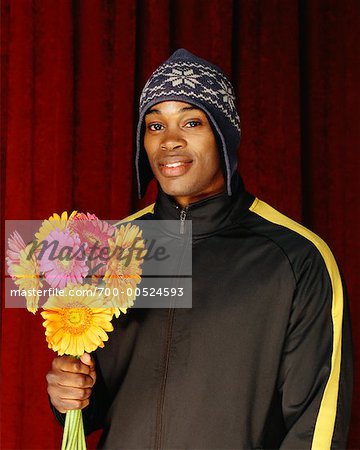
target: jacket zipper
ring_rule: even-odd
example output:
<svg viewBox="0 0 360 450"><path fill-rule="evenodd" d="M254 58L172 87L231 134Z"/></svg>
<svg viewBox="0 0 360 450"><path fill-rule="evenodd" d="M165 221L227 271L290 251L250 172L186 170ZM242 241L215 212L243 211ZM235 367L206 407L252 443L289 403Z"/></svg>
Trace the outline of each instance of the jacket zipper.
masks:
<svg viewBox="0 0 360 450"><path fill-rule="evenodd" d="M166 343L164 359L164 372L161 384L160 393L160 397L158 405L157 424L156 428L155 441L155 449L160 450L161 448L162 422L163 411L166 385L168 370L170 355L170 349L175 309L171 308L169 312L168 324L166 336ZM185 234L185 222L188 210L188 205L186 207L180 210L180 234ZM181 209L178 206L177 209Z"/></svg>
<svg viewBox="0 0 360 450"><path fill-rule="evenodd" d="M185 230L185 222L188 209L188 207L186 207L180 211L180 234L184 234Z"/></svg>
<svg viewBox="0 0 360 450"><path fill-rule="evenodd" d="M175 309L171 308L169 312L168 324L166 338L166 345L164 359L165 366L161 386L160 393L160 397L158 407L157 422L155 440L155 450L161 450L162 420L164 403L166 383L167 379L168 370L170 355L170 350L172 331Z"/></svg>

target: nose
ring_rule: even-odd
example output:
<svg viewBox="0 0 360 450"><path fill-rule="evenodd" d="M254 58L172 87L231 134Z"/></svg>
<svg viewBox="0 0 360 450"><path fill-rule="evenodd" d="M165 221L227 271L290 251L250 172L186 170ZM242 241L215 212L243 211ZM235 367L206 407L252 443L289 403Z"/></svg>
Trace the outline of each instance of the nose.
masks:
<svg viewBox="0 0 360 450"><path fill-rule="evenodd" d="M185 148L186 144L186 142L183 138L178 132L169 130L163 135L163 139L161 142L160 146L162 150L168 151L172 151L181 149Z"/></svg>

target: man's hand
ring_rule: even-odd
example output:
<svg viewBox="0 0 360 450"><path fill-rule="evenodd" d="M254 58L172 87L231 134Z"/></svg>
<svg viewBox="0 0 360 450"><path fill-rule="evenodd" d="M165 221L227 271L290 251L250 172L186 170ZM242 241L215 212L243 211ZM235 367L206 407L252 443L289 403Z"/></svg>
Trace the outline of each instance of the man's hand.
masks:
<svg viewBox="0 0 360 450"><path fill-rule="evenodd" d="M46 376L48 386L47 390L52 404L60 413L65 413L69 410L82 409L89 405L89 398L96 380L95 363L88 353L86 353L79 359L69 356L63 356L57 357L53 360L51 369Z"/></svg>

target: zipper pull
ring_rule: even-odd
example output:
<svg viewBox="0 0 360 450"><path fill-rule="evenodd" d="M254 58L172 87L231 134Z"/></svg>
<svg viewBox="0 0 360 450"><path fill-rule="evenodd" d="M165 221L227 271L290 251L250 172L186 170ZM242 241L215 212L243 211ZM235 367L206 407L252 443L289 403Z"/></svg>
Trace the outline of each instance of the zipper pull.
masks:
<svg viewBox="0 0 360 450"><path fill-rule="evenodd" d="M184 234L185 230L185 223L187 211L184 209L182 209L180 213L180 234Z"/></svg>

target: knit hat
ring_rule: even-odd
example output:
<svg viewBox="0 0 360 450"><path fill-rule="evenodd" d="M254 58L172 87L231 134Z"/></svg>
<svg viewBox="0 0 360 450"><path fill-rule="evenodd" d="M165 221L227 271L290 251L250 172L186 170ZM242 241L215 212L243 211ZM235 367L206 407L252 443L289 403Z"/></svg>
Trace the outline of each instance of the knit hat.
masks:
<svg viewBox="0 0 360 450"><path fill-rule="evenodd" d="M147 82L142 92L140 99L139 118L137 130L136 152L135 163L136 167L139 198L143 197L147 187L153 176L144 146L145 123L144 118L146 113L153 105L165 101L182 101L193 105L204 111L208 118L214 132L223 161L227 192L231 196L231 177L235 173L237 165L237 151L240 141L240 120L236 109L234 91L230 82L220 68L196 56L184 49L179 49L167 60L156 69Z"/></svg>

